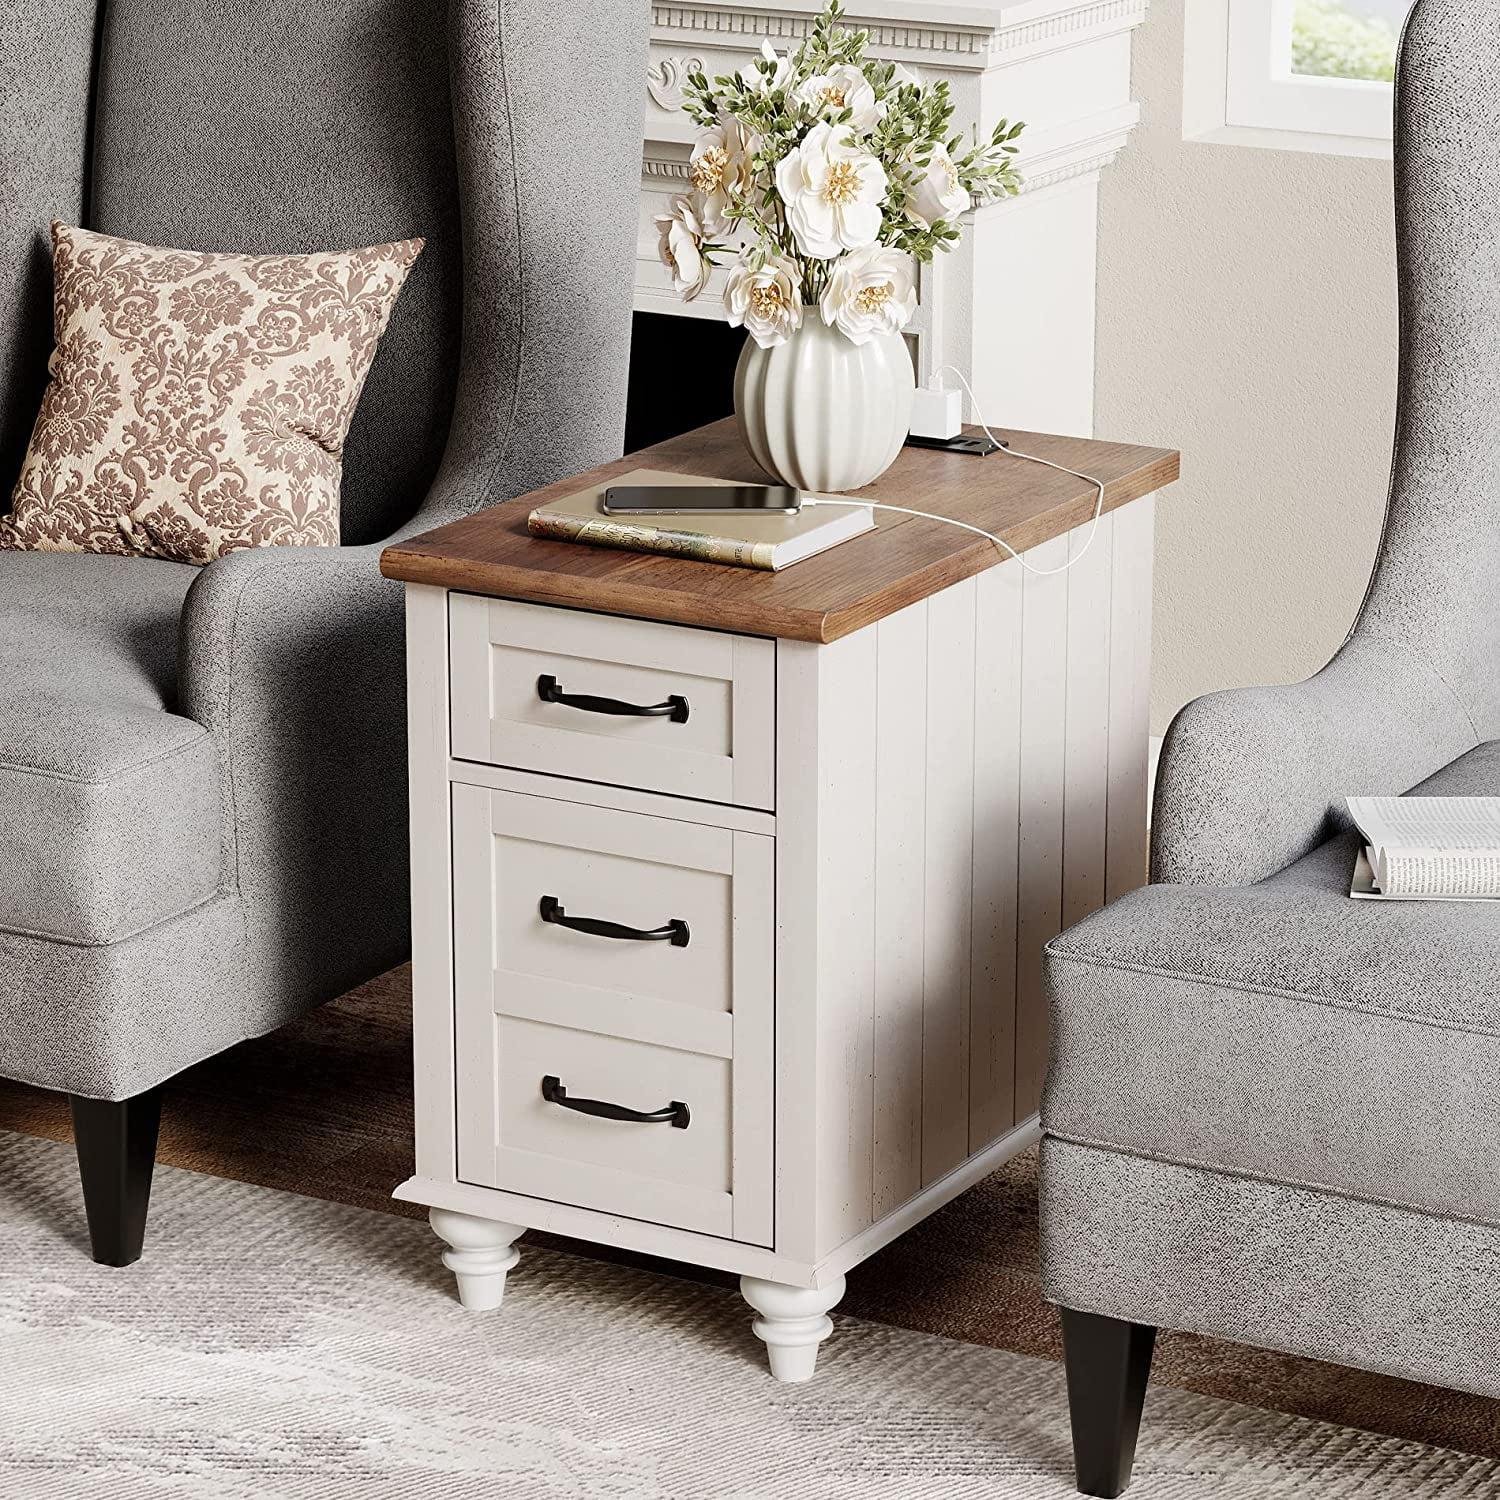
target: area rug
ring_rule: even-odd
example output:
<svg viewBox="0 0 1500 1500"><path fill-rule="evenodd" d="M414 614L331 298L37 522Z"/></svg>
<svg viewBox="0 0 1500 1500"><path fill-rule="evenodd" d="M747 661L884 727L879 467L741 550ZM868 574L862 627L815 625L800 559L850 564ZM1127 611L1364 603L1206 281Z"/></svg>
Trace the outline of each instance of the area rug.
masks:
<svg viewBox="0 0 1500 1500"><path fill-rule="evenodd" d="M410 974L402 967L266 1037L243 1044L186 1072L168 1086L159 1159L165 1164L379 1211L420 1215L421 1210L390 1199L391 1188L412 1173ZM1038 1271L1035 1154L1013 1161L852 1272L842 1311L899 1327L1054 1360L1061 1356L1057 1316L1042 1298ZM1500 1402L1191 1335L1169 1334L1159 1341L1152 1382L1395 1438L1500 1460ZM70 1127L63 1097L0 1080L0 1127L66 1142ZM556 1248L727 1286L731 1279L582 1243L531 1236Z"/></svg>
<svg viewBox="0 0 1500 1500"><path fill-rule="evenodd" d="M626 1500L1039 1500L1070 1495L1063 1376L1053 1362L844 1316L811 1385L784 1387L769 1379L744 1306L731 1290L527 1245L498 1314L467 1314L456 1304L430 1232L420 1222L170 1168L157 1172L149 1257L123 1272L87 1260L71 1152L62 1144L0 1132L0 1494L39 1500L346 1500L515 1500L576 1496ZM1134 1496L1141 1500L1479 1496L1500 1493L1500 1464L1161 1387L1152 1392Z"/></svg>

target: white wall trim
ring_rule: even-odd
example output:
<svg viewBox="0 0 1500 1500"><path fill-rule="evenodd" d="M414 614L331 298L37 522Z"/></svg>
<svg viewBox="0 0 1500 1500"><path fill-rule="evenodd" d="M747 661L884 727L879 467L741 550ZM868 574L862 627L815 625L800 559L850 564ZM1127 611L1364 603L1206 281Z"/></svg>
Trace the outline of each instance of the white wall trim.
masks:
<svg viewBox="0 0 1500 1500"><path fill-rule="evenodd" d="M873 50L906 61L981 72L1014 60L1135 28L1145 19L1150 0L1074 0L1060 5L1053 0L995 6L987 10L923 0L894 0L883 15L872 15L855 6L847 17L849 25L870 31ZM775 0L775 4L741 0L737 3L655 3L652 10L653 35L669 43L733 45L736 41L767 39L779 47L800 42L810 31L823 0Z"/></svg>
<svg viewBox="0 0 1500 1500"><path fill-rule="evenodd" d="M1231 123L1230 40L1234 0L1191 0L1184 16L1183 139L1205 143L1388 159L1393 155L1390 135L1356 135Z"/></svg>

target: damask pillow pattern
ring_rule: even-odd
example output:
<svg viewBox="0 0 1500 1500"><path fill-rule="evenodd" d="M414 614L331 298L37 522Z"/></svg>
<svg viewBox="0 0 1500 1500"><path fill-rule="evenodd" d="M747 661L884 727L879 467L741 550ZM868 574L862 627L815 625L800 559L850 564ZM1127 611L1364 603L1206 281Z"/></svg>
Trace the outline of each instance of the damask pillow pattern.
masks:
<svg viewBox="0 0 1500 1500"><path fill-rule="evenodd" d="M416 239L343 253L249 257L161 249L54 223L55 344L46 391L8 517L0 517L0 549L152 555L201 565L238 548L274 545L338 545L342 449L378 343L404 281L424 243Z"/></svg>

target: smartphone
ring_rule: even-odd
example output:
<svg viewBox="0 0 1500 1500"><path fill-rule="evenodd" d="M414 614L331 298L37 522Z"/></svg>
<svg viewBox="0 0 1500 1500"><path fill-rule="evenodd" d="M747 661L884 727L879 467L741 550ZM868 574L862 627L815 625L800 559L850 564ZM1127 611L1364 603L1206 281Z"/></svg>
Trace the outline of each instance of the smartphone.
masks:
<svg viewBox="0 0 1500 1500"><path fill-rule="evenodd" d="M800 491L794 487L780 486L610 486L604 491L603 508L608 515L671 515L720 514L738 512L769 514L797 514L800 510Z"/></svg>

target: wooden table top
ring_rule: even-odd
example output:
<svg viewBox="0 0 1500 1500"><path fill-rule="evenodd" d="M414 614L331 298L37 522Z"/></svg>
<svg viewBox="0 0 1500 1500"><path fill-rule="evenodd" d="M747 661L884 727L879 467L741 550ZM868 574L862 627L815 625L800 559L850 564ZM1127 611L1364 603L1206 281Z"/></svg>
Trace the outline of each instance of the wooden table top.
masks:
<svg viewBox="0 0 1500 1500"><path fill-rule="evenodd" d="M527 514L537 506L644 467L761 484L767 480L743 447L734 420L726 419L392 546L382 555L381 570L389 578L505 598L817 643L833 641L974 574L1010 560L993 543L960 529L920 518L876 513L877 528L776 573L536 538L527 532ZM906 447L887 474L855 494L860 498L927 509L987 529L1023 553L1088 521L1097 495L1091 484L999 453L984 458ZM1106 513L1172 483L1179 475L1179 454L1171 450L997 429L1015 447L1104 480Z"/></svg>

